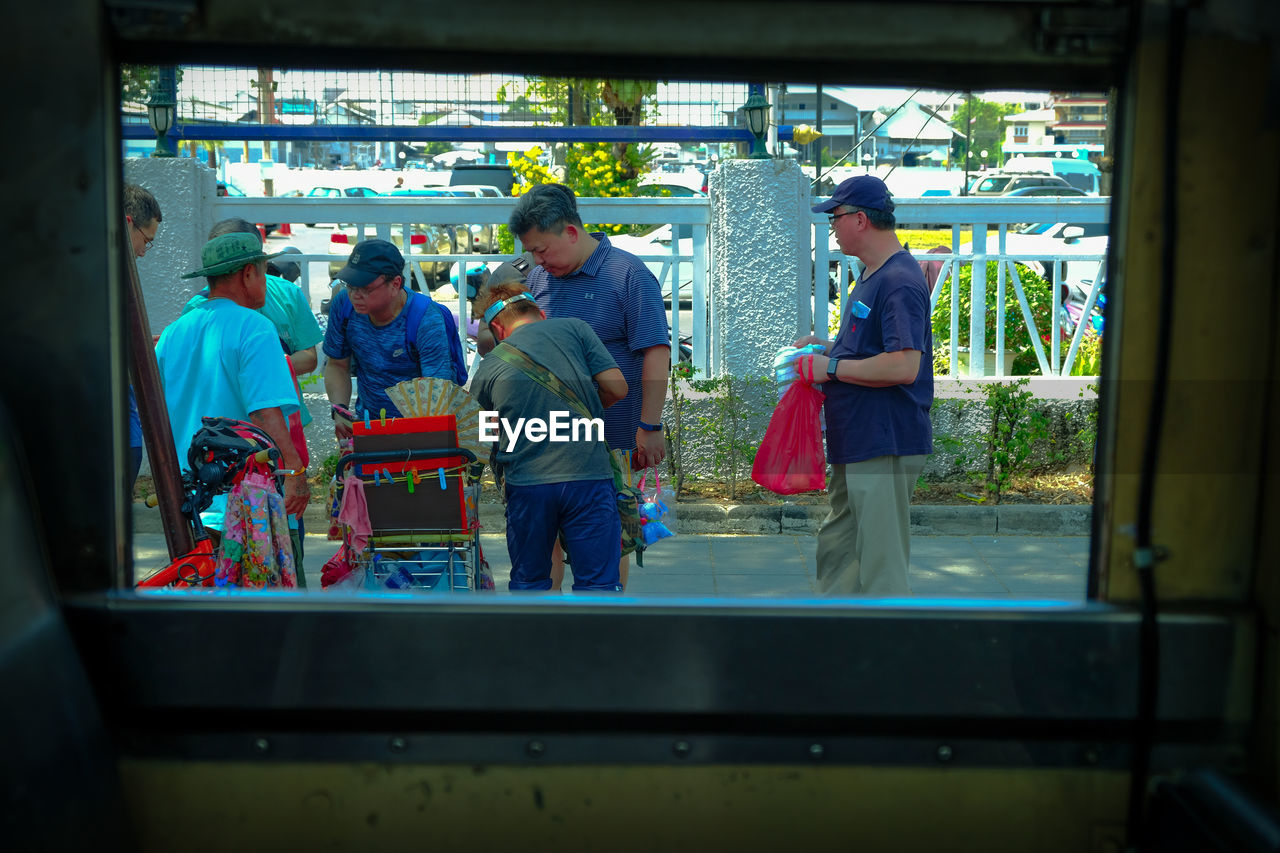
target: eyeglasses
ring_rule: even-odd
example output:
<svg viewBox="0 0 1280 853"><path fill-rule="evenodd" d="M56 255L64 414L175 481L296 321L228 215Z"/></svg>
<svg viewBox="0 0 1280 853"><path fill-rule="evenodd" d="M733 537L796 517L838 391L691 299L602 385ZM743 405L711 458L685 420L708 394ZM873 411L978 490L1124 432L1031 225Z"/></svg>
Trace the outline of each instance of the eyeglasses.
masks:
<svg viewBox="0 0 1280 853"><path fill-rule="evenodd" d="M841 217L858 213L860 211L847 211L837 214L828 216L829 224L834 227L837 220Z"/></svg>
<svg viewBox="0 0 1280 853"><path fill-rule="evenodd" d="M148 250L153 247L156 237L155 233L149 238L145 232L135 224L131 222L132 227L140 234L144 237L144 250ZM158 226L156 230L158 231Z"/></svg>
<svg viewBox="0 0 1280 853"><path fill-rule="evenodd" d="M380 283L372 283L365 287L356 287L350 284L345 284L344 286L350 298L354 299L358 298L362 299L367 298L370 293L388 284L388 280L386 276L382 276L374 282L380 281Z"/></svg>

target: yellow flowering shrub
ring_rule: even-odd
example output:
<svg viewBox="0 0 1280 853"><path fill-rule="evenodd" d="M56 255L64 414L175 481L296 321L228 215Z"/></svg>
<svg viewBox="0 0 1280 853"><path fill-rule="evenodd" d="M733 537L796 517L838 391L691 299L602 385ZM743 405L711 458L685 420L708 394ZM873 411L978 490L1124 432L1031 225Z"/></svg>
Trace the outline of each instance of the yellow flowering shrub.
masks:
<svg viewBox="0 0 1280 853"><path fill-rule="evenodd" d="M624 150L624 163L619 162L610 143L573 143L567 151L563 182L579 197L633 197L639 178L646 170L653 156L648 146L627 145ZM549 168L539 162L544 152L536 147L521 153L508 153L508 161L513 171L521 180L512 189L512 196L520 195L533 185L560 181ZM587 225L588 229L602 231L608 234L629 233L635 226L619 224ZM624 173L634 174L633 178L623 178Z"/></svg>

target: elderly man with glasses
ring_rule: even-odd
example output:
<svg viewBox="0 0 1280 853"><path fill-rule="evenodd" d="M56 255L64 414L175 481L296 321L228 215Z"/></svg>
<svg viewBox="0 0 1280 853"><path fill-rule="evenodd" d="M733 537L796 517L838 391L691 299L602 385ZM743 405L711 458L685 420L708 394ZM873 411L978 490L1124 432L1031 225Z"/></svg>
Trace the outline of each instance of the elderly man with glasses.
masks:
<svg viewBox="0 0 1280 853"><path fill-rule="evenodd" d="M827 355L811 355L814 380L823 384L828 459L832 468L828 487L831 509L818 532L817 577L820 593L832 595L908 595L909 497L932 449L931 408L933 393L930 293L919 265L900 243L895 232L894 204L886 186L878 177L863 175L841 182L830 199L811 208L815 212L826 212L842 252L860 259L866 267L852 293L842 296L855 302L833 342L810 335L795 341L795 346L822 343Z"/></svg>
<svg viewBox="0 0 1280 853"><path fill-rule="evenodd" d="M152 247L159 231L162 215L159 203L150 191L136 184L125 184L123 190L125 218L129 228L131 245L135 256L142 259ZM127 485L131 494L139 473L143 454L143 438L134 390L131 384L129 390L129 403L130 473Z"/></svg>
<svg viewBox="0 0 1280 853"><path fill-rule="evenodd" d="M384 390L404 380L419 377L436 377L458 381L448 337L451 333L440 310L413 310L413 300L426 300L426 308L432 308L430 297L406 289L403 274L406 262L394 243L372 238L357 244L337 277L345 286L332 299L323 347L327 359L324 371L325 389L334 412L335 432L340 441L352 438L350 411L359 415L397 417L401 414ZM352 407L352 383L353 369L358 393Z"/></svg>

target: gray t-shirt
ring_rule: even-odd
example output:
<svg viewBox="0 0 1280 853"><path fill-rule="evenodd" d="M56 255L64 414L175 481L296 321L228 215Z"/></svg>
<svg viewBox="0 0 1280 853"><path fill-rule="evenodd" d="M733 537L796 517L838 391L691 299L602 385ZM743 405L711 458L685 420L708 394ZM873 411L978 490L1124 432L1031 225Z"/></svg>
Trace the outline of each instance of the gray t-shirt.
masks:
<svg viewBox="0 0 1280 853"><path fill-rule="evenodd" d="M552 318L520 326L504 341L527 355L531 360L543 366L573 390L594 418L602 418L603 410L592 376L618 366L588 324L577 318ZM612 479L612 469L601 430L570 426L563 430L570 441L530 441L522 429L511 450L507 450L510 440L502 426L495 458L503 467L506 480L514 485L536 485L562 482ZM473 378L471 390L483 409L497 412L500 419L514 429L520 418L538 418L551 425L552 412L565 412L559 419L567 423L580 419L567 402L531 378L524 371L490 354L483 359Z"/></svg>

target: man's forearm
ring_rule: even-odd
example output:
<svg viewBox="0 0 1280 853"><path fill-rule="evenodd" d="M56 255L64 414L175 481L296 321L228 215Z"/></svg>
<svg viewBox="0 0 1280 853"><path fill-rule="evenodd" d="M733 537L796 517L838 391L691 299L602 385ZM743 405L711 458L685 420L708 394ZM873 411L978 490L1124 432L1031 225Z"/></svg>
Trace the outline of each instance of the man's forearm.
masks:
<svg viewBox="0 0 1280 853"><path fill-rule="evenodd" d="M301 376L310 373L315 370L318 363L317 347L313 347L295 352L291 354L290 358L293 370L295 376Z"/></svg>
<svg viewBox="0 0 1280 853"><path fill-rule="evenodd" d="M670 369L670 348L665 346L651 347L645 352L641 379L641 421L654 425L660 422L667 393Z"/></svg>
<svg viewBox="0 0 1280 853"><path fill-rule="evenodd" d="M327 360L324 370L324 379L326 394L331 403L336 403L347 407L351 406L352 384L348 361L332 359Z"/></svg>
<svg viewBox="0 0 1280 853"><path fill-rule="evenodd" d="M290 470L300 470L304 468L301 458L293 444L286 421L280 407L271 407L250 412L250 421L269 435L280 453L281 463L278 467Z"/></svg>

